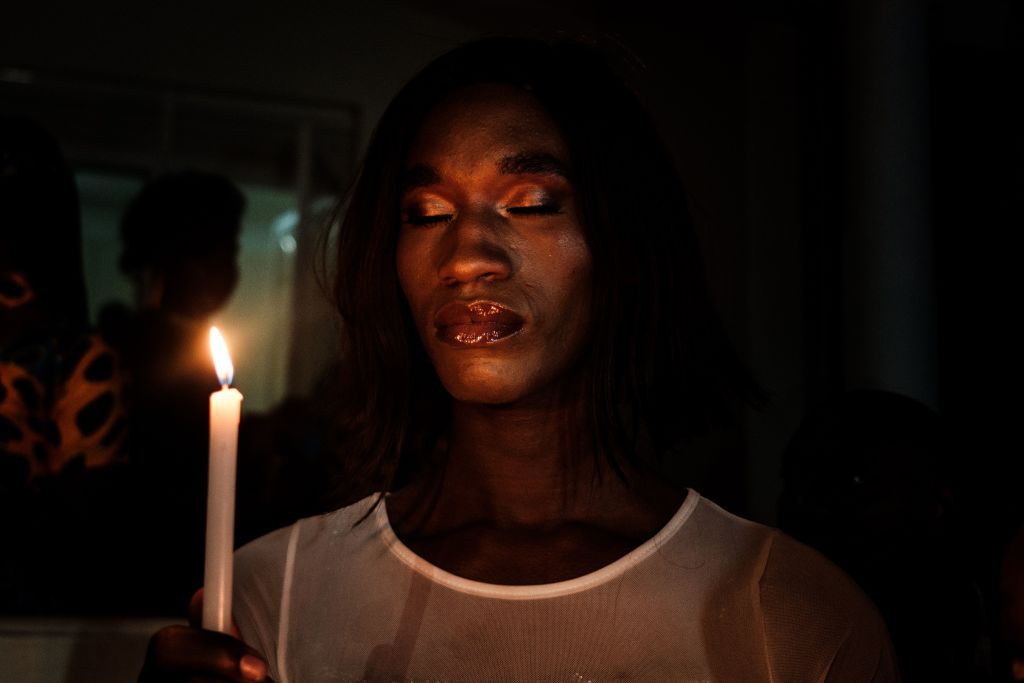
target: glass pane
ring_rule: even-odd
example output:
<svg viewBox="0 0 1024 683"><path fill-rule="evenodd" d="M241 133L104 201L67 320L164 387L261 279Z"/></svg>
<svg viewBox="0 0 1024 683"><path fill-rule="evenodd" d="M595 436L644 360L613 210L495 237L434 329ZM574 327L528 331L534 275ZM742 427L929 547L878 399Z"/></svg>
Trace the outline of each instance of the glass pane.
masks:
<svg viewBox="0 0 1024 683"><path fill-rule="evenodd" d="M119 230L121 216L130 201L141 189L145 181L142 177L90 171L80 171L75 174L78 187L81 210L83 258L90 317L94 325L98 321L99 313L108 303L119 302L132 307L134 298L131 282L119 271L118 260L121 252Z"/></svg>
<svg viewBox="0 0 1024 683"><path fill-rule="evenodd" d="M295 229L299 218L294 192L245 184L242 189L247 201L239 260L241 277L237 288L226 309L215 314L214 321L222 330L229 342L236 370L235 383L245 396L242 409L247 412L260 412L271 408L285 396L287 390L289 341L291 326L295 241Z"/></svg>

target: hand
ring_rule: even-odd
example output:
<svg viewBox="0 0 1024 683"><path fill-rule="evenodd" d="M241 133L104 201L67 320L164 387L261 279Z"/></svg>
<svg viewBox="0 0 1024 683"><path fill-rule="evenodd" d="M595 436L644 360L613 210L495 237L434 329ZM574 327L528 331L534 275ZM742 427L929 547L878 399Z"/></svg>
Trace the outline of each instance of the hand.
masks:
<svg viewBox="0 0 1024 683"><path fill-rule="evenodd" d="M201 629L202 593L202 588L192 598L189 609L190 627L175 625L166 627L154 634L150 640L145 662L137 683L212 683L216 682L255 683L273 683L267 674L267 665L260 653L239 640L237 628L232 622L232 635Z"/></svg>

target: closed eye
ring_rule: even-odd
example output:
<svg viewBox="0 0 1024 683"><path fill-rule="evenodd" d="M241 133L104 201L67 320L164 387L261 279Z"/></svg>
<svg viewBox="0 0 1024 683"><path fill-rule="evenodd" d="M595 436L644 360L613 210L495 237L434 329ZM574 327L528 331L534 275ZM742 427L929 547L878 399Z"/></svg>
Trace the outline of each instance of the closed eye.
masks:
<svg viewBox="0 0 1024 683"><path fill-rule="evenodd" d="M434 214L430 215L413 215L406 218L405 222L412 225L420 226L424 226L442 223L446 223L452 220L453 216L452 214Z"/></svg>
<svg viewBox="0 0 1024 683"><path fill-rule="evenodd" d="M524 206L507 207L506 210L509 214L516 215L547 215L560 213L561 209L561 205L553 204L547 204Z"/></svg>

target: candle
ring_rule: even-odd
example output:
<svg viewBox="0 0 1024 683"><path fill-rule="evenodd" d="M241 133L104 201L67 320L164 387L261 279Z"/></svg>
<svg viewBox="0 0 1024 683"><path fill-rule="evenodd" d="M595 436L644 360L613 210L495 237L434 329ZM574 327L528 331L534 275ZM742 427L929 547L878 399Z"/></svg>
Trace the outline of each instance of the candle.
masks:
<svg viewBox="0 0 1024 683"><path fill-rule="evenodd" d="M202 624L205 629L228 633L231 627L231 612L236 461L238 429L242 394L230 386L233 378L233 366L224 340L216 326L210 329L210 344L216 370L222 389L212 393L210 399L209 479L208 488L206 548Z"/></svg>

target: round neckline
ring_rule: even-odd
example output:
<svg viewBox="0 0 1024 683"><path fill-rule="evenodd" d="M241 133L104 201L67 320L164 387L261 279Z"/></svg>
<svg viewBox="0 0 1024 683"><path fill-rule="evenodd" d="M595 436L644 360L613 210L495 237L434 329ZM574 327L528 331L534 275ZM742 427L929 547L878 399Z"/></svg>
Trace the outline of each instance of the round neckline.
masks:
<svg viewBox="0 0 1024 683"><path fill-rule="evenodd" d="M624 572L645 560L677 532L690 517L701 497L692 489L687 489L687 494L679 509L656 534L626 554L604 567L574 578L551 583L519 585L495 584L465 578L444 570L418 555L402 542L395 533L388 517L385 501L381 501L374 511L374 520L382 540L393 555L412 570L434 582L458 592L484 597L515 600L554 598L584 591L621 576Z"/></svg>

